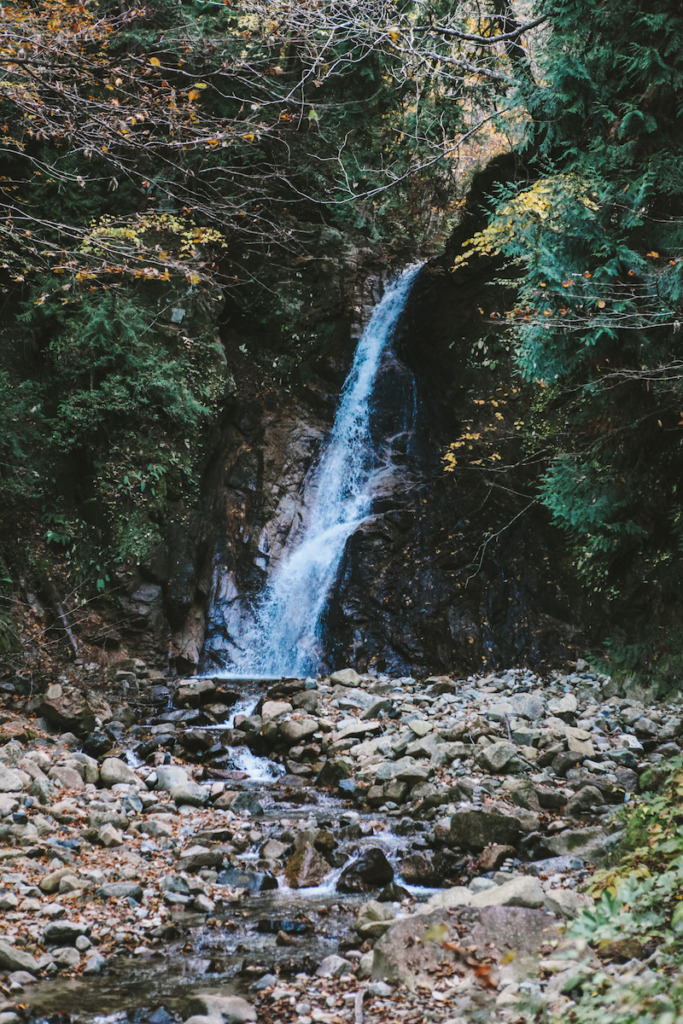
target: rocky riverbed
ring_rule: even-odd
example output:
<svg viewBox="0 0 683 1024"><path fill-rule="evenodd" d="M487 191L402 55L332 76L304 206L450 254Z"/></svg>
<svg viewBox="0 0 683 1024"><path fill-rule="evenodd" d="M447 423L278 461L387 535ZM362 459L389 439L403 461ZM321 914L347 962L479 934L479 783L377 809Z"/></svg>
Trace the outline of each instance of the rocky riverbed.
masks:
<svg viewBox="0 0 683 1024"><path fill-rule="evenodd" d="M599 966L587 944L564 936L564 925L592 901L583 890L595 866L616 855L622 828L617 811L656 777L658 761L679 753L683 739L683 700L652 705L583 665L543 680L525 669L468 679L359 677L351 668L321 679L256 681L198 678L170 682L133 661L96 686L63 679L38 696L16 694L0 718L0 1024L53 1020L205 1024L256 1019L266 1022L428 1021L523 1020L524 1007L563 1003ZM616 973L656 971L657 950L637 959L616 943L600 951L601 969Z"/></svg>

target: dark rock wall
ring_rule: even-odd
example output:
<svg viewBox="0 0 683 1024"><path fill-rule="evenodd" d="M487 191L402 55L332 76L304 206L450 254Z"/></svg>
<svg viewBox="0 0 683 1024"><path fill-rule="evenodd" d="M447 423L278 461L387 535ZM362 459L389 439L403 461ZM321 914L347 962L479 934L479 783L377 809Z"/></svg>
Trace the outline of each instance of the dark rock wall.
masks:
<svg viewBox="0 0 683 1024"><path fill-rule="evenodd" d="M328 669L343 665L408 673L479 670L483 667L526 663L536 667L561 664L580 639L581 608L559 538L534 500L534 482L519 448L505 440L508 469L467 466L447 475L442 460L447 447L466 428L475 434L483 414L480 395L508 386L512 367L503 354L495 369L477 363L478 341L489 329L489 322L514 301L510 287L496 282L501 268L482 258L455 274L450 269L462 242L483 223L481 197L495 177L520 172L503 160L475 181L472 199L442 258L429 262L415 284L392 350L384 359L375 392L375 428L388 472L370 518L349 541L324 622ZM349 366L360 324L381 292L382 270L354 265L355 276L341 260L328 307L318 310L332 340L303 384L291 390L248 381L228 403L222 434L204 481L204 520L194 536L195 585L185 591L184 605L167 587L175 628L171 652L183 671L201 665L207 671L229 663L251 605L263 586L267 571L302 522L301 487L333 418L340 387ZM525 411L522 391L502 418L501 432ZM242 385L249 374L233 364L231 372ZM182 606L188 611L182 625L176 610ZM227 347L237 353L239 336ZM258 336L258 317L249 329Z"/></svg>

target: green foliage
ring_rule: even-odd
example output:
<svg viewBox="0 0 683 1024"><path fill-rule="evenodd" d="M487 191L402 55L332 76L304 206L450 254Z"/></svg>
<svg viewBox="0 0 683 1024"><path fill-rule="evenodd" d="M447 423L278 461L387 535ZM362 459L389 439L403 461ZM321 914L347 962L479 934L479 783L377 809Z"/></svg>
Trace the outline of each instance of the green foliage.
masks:
<svg viewBox="0 0 683 1024"><path fill-rule="evenodd" d="M618 866L598 873L592 878L593 906L583 911L566 932L578 952L589 944L601 958L609 960L614 949L624 958L640 950L640 957L656 956L655 970L648 969L622 980L607 969L577 971L575 987L568 993L574 1002L557 1011L547 1010L533 1016L537 1024L556 1024L567 1019L579 1024L675 1024L683 1013L683 905L680 900L683 883L683 756L656 766L652 782L655 792L639 797L635 805L625 814L626 828L622 845L623 857Z"/></svg>
<svg viewBox="0 0 683 1024"><path fill-rule="evenodd" d="M490 225L470 242L469 253L502 253L521 275L517 309L508 316L519 370L539 391L525 431L527 447L547 462L539 494L572 545L574 560L605 630L619 643L617 624L627 616L648 624L666 613L668 625L683 617L680 595L680 554L683 549L683 505L678 487L683 471L683 382L680 370L680 324L683 314L683 173L676 155L680 148L679 98L683 82L683 13L675 0L588 2L584 0L560 0L536 6L548 15L547 36L539 53L539 82L521 88L530 116L526 154L537 180L501 189ZM630 641L642 641L632 629Z"/></svg>
<svg viewBox="0 0 683 1024"><path fill-rule="evenodd" d="M224 389L224 358L210 322L202 326L192 294L175 297L195 310L192 339L172 323L169 295L158 286L142 284L137 289L88 290L66 298L60 286L25 301L18 317L19 345L5 351L9 366L0 380L21 379L13 402L5 406L4 463L0 492L15 516L30 503L41 503L45 542L65 562L83 593L102 590L109 578L108 566L128 561L139 562L160 539L169 501L194 500L208 431L215 420Z"/></svg>

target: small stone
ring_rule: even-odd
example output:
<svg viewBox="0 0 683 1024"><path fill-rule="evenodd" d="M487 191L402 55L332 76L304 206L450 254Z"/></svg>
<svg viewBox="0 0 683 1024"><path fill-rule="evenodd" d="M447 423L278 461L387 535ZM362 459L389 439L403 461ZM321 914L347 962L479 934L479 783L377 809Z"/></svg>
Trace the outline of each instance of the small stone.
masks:
<svg viewBox="0 0 683 1024"><path fill-rule="evenodd" d="M93 975L101 973L106 965L106 958L96 950L94 950L87 956L84 971L83 970L84 975Z"/></svg>
<svg viewBox="0 0 683 1024"><path fill-rule="evenodd" d="M371 900L361 906L356 919L354 927L357 934L364 939L378 938L389 928L396 918L395 912L385 905L375 900Z"/></svg>
<svg viewBox="0 0 683 1024"><path fill-rule="evenodd" d="M316 975L322 977L331 977L335 978L347 974L353 973L354 969L353 964L348 960L335 954L332 954L324 959L320 964L316 971Z"/></svg>
<svg viewBox="0 0 683 1024"><path fill-rule="evenodd" d="M124 845L124 839L121 833L111 824L105 824L99 831L98 836L99 842L106 848L115 848Z"/></svg>
<svg viewBox="0 0 683 1024"><path fill-rule="evenodd" d="M577 728L567 727L566 734L569 751L581 754L587 757L594 757L595 752L590 733L585 730Z"/></svg>
<svg viewBox="0 0 683 1024"><path fill-rule="evenodd" d="M477 757L477 761L487 769L495 773L501 772L518 756L518 750L516 746L508 741L503 740L492 744L483 748Z"/></svg>
<svg viewBox="0 0 683 1024"><path fill-rule="evenodd" d="M576 696L571 693L567 693L559 698L553 698L548 701L548 713L561 717L561 716L575 713L578 708L578 702Z"/></svg>
<svg viewBox="0 0 683 1024"><path fill-rule="evenodd" d="M69 946L55 949L52 952L53 961L60 967L67 970L75 970L80 966L81 960L81 955L79 951L73 947Z"/></svg>

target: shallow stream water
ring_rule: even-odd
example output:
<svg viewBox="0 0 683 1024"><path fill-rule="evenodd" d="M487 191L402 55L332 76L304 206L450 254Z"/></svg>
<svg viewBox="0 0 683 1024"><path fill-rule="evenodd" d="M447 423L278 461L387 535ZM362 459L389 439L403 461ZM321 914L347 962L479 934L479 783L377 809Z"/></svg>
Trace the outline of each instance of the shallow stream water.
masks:
<svg viewBox="0 0 683 1024"><path fill-rule="evenodd" d="M282 874L277 876L278 888L265 891L242 890L237 898L210 918L184 911L173 918L178 933L159 949L141 950L135 956L120 956L109 962L106 975L72 980L56 979L35 984L27 993L31 1024L78 1022L85 1024L168 1024L182 1020L185 1006L191 993L210 989L250 996L249 985L267 973L280 972L284 977L305 970L312 973L326 956L360 944L352 928L359 905L377 896L379 889L358 894L339 894L336 886L342 872L365 848L380 848L395 869L394 881L419 901L428 898L435 890L405 884L395 867L402 853L409 852L422 826L403 817L354 810L349 803L284 774L282 766L242 748L234 748L234 765L240 777L230 786L256 795L264 813L252 821L256 829L277 821L281 833L309 828L333 830L337 843L333 857L335 865L320 885L292 890ZM237 714L250 714L272 678L253 684L236 705L222 729L231 727ZM235 868L258 878L261 837L235 858ZM291 940L291 945L281 945L283 931Z"/></svg>

